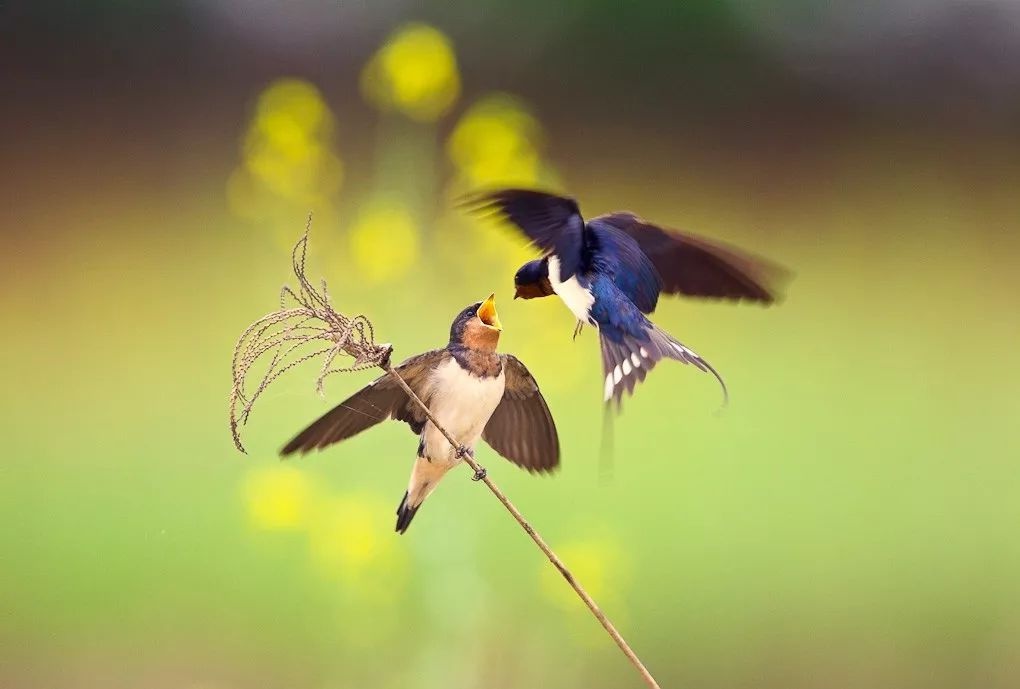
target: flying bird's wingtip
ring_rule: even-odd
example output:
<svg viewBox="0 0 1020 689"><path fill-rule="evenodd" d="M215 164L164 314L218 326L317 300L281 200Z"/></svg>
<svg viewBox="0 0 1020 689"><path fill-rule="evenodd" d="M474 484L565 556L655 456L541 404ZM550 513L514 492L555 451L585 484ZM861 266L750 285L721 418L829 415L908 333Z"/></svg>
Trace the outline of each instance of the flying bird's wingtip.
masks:
<svg viewBox="0 0 1020 689"><path fill-rule="evenodd" d="M558 456L553 464L546 466L541 466L525 467L530 474L546 477L552 477L559 473L562 466Z"/></svg>
<svg viewBox="0 0 1020 689"><path fill-rule="evenodd" d="M461 210L472 210L484 199L484 193L475 189L474 191L466 192L455 197L452 202L454 208Z"/></svg>
<svg viewBox="0 0 1020 689"><path fill-rule="evenodd" d="M293 439L282 448L279 450L278 455L281 460L287 460L292 458L296 455L303 457L308 454L313 450L318 448L304 445L298 442L297 439Z"/></svg>
<svg viewBox="0 0 1020 689"><path fill-rule="evenodd" d="M461 194L454 199L454 207L460 209L475 210L495 207L498 200L505 195L517 191L512 189L489 186L470 190Z"/></svg>
<svg viewBox="0 0 1020 689"><path fill-rule="evenodd" d="M757 300L763 307L777 306L786 301L789 287L796 276L794 271L778 263L760 259L760 274L758 280L764 292L764 298Z"/></svg>

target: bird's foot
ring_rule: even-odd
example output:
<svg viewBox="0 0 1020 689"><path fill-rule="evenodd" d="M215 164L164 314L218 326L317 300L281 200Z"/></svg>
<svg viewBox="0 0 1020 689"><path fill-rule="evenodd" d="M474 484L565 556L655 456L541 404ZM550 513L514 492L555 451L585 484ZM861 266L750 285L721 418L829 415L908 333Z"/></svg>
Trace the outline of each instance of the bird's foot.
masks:
<svg viewBox="0 0 1020 689"><path fill-rule="evenodd" d="M485 479L487 476L487 472L486 468L479 466L475 472L472 478L473 481L479 481Z"/></svg>
<svg viewBox="0 0 1020 689"><path fill-rule="evenodd" d="M583 321L579 319L576 323L574 332L573 333L573 340L576 340L576 338L580 333L583 329L584 325Z"/></svg>
<svg viewBox="0 0 1020 689"><path fill-rule="evenodd" d="M456 455L457 459L463 459L466 457L474 458L474 453L472 449L464 445L460 445L456 450Z"/></svg>

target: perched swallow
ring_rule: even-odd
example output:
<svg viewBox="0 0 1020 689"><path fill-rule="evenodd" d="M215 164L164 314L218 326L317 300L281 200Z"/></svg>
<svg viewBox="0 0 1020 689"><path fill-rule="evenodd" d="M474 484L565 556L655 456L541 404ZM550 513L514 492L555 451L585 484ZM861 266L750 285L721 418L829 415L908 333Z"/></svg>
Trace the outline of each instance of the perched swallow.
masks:
<svg viewBox="0 0 1020 689"><path fill-rule="evenodd" d="M455 448L426 417L423 411L388 374L378 378L304 429L281 450L282 455L321 449L348 438L390 417L407 423L420 440L408 487L397 510L396 532L404 533L426 497L431 494L446 473L472 452L480 436L498 453L529 472L549 472L559 465L559 441L553 418L534 378L521 361L511 355L495 352L502 328L494 304L494 294L487 299L464 308L453 321L448 346L409 358L395 369L445 429L463 445Z"/></svg>
<svg viewBox="0 0 1020 689"><path fill-rule="evenodd" d="M584 221L575 200L533 190L506 189L474 196L465 203L476 212L492 212L519 228L545 255L522 266L515 276L515 298L531 299L557 294L578 319L575 336L586 323L599 329L604 377L604 401L620 403L625 389L629 395L663 357L677 360L713 374L727 396L724 380L707 361L646 318L655 310L660 293L771 303L777 298L777 286L786 272L771 263L705 239L659 228L628 212L617 212Z"/></svg>

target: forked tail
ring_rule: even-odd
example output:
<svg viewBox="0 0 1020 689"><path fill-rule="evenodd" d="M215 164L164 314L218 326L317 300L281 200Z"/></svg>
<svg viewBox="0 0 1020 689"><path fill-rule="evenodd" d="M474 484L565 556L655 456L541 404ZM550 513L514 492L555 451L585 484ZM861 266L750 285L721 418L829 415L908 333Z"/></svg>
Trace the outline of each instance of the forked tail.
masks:
<svg viewBox="0 0 1020 689"><path fill-rule="evenodd" d="M413 507L410 506L408 501L409 493L406 491L396 511L397 518L396 525L396 532L403 534L407 529L421 505L421 503Z"/></svg>
<svg viewBox="0 0 1020 689"><path fill-rule="evenodd" d="M720 375L707 361L654 324L648 323L647 339L643 341L629 334L623 334L618 342L609 339L604 333L600 333L604 376L604 401L615 400L619 407L624 391L631 395L635 387L661 359L668 358L692 365L713 375L721 385L725 406L728 402L728 393L725 383Z"/></svg>

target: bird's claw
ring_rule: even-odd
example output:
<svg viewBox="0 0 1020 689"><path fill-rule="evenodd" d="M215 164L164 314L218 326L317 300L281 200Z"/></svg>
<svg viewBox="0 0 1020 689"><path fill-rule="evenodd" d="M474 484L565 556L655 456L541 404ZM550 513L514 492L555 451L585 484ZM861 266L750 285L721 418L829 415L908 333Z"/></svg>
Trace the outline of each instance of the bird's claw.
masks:
<svg viewBox="0 0 1020 689"><path fill-rule="evenodd" d="M456 450L456 457L459 459L464 459L465 457L469 457L473 458L474 454L472 450L468 447L464 445L460 445Z"/></svg>
<svg viewBox="0 0 1020 689"><path fill-rule="evenodd" d="M472 479L474 481L479 481L485 479L487 476L487 472L486 468L479 466L476 470Z"/></svg>
<svg viewBox="0 0 1020 689"><path fill-rule="evenodd" d="M584 321L579 319L576 323L575 328L573 335L574 341L578 335L583 329L584 325Z"/></svg>

